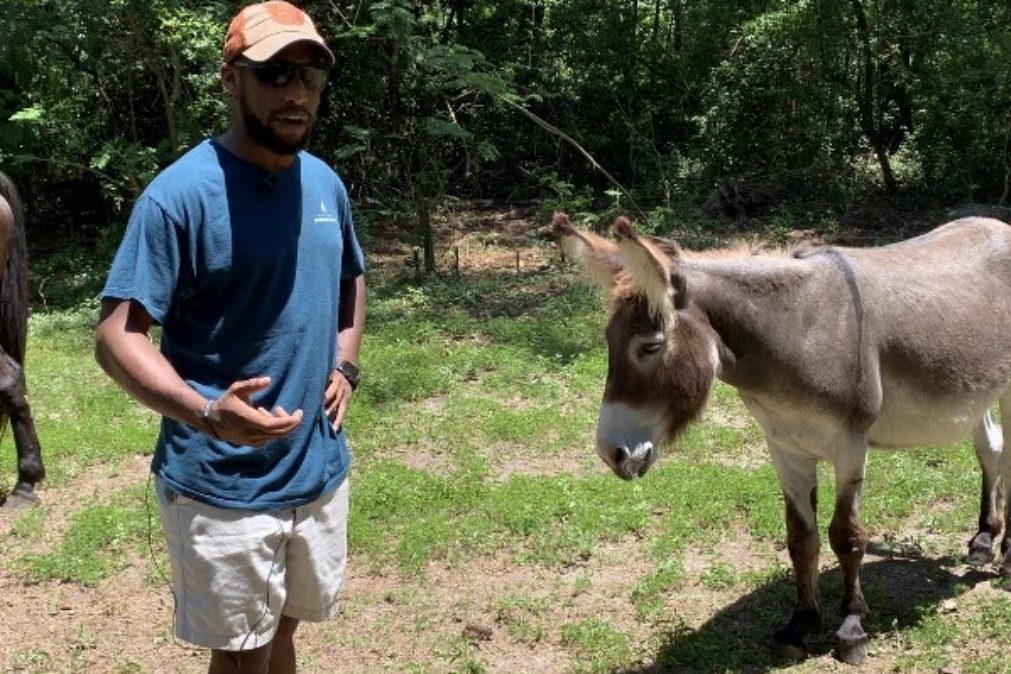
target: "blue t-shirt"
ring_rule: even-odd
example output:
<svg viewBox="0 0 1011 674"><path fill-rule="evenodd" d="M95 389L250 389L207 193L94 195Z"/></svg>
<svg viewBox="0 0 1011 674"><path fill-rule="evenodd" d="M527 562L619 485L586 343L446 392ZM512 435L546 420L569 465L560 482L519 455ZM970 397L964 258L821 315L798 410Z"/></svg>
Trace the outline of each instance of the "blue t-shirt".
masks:
<svg viewBox="0 0 1011 674"><path fill-rule="evenodd" d="M218 397L236 380L270 375L270 387L253 397L254 406L303 410L303 422L289 437L255 448L217 440L184 423L164 417L151 468L172 490L215 506L271 511L304 504L339 486L351 463L344 432L333 432L324 409L324 387L338 356L338 302L340 282L363 274L364 258L355 234L346 190L338 176L320 160L302 151L289 168L272 174L237 157L211 139L192 149L156 177L137 201L105 286L103 297L137 300L162 328L161 351L188 384L209 399Z"/></svg>

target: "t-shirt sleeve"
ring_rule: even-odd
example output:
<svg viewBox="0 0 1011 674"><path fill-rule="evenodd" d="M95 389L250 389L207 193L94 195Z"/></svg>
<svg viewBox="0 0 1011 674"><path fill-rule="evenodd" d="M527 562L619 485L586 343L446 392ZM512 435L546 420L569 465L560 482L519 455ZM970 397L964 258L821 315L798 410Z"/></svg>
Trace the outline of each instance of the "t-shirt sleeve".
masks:
<svg viewBox="0 0 1011 674"><path fill-rule="evenodd" d="M353 224L353 218L349 199L342 185L337 200L344 240L341 274L343 279L353 279L364 273L365 267L364 254L358 241Z"/></svg>
<svg viewBox="0 0 1011 674"><path fill-rule="evenodd" d="M162 324L171 306L179 276L180 264L180 247L177 235L177 228L170 217L156 201L147 195L142 195L135 205L122 241L114 258L102 297L138 301L156 322Z"/></svg>

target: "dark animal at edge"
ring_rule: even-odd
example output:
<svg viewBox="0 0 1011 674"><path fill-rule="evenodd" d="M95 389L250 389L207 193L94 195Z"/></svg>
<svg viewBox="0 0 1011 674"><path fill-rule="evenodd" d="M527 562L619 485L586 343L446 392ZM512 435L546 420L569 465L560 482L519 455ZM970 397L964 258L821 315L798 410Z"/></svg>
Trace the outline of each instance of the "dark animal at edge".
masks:
<svg viewBox="0 0 1011 674"><path fill-rule="evenodd" d="M0 269L4 270L0 284L0 429L6 429L8 421L13 431L17 454L17 480L6 501L5 508L37 501L35 486L45 475L40 446L27 396L24 366L28 324L27 253L23 207L15 186L6 175L0 172Z"/></svg>
<svg viewBox="0 0 1011 674"><path fill-rule="evenodd" d="M787 650L804 652L804 639L821 628L822 608L818 587L817 462L824 460L833 464L837 496L828 534L843 575L842 625L836 633L835 656L846 663L863 662L868 638L861 623L867 609L858 574L868 540L858 512L868 446L905 447L948 443L970 434L983 472L977 534L969 542L968 563L981 566L994 560L993 546L1008 518L1002 485L1011 483L1011 452L1003 452L1003 438L1011 435L1011 227L994 219L970 218L954 221L913 239L877 248L819 247L782 255L688 255L673 242L641 237L623 217L612 225L618 242L572 227L567 217L557 213L553 225L568 255L609 292L610 316L605 333L608 349L608 370L597 427L597 454L624 480L643 476L658 457L658 448L700 416L717 377L735 388L762 428L785 497L787 541L798 595L792 617L774 636ZM998 563L1001 576L1011 578L1011 536L1004 530ZM992 413L999 404L1003 429Z"/></svg>

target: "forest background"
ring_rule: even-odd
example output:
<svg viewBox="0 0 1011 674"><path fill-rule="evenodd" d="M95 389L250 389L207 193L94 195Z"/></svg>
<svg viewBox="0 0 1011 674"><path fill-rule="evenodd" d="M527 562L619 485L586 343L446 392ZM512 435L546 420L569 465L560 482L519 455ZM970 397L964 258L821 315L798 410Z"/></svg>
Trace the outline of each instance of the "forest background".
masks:
<svg viewBox="0 0 1011 674"><path fill-rule="evenodd" d="M561 207L602 223L617 211L633 212L647 229L691 237L730 218L775 232L799 227L882 226L869 206L945 208L966 203L1005 204L1011 188L1011 4L981 0L465 0L436 2L316 0L301 2L339 55L310 149L338 169L351 191L364 235L380 236L390 223L408 227L431 270L437 245L431 222L444 209L460 203L535 204L544 212ZM108 260L135 198L155 173L204 137L227 125L227 104L216 75L224 26L242 3L199 0L4 0L0 21L0 167L16 181L28 205L30 242L37 249L83 247L89 260Z"/></svg>

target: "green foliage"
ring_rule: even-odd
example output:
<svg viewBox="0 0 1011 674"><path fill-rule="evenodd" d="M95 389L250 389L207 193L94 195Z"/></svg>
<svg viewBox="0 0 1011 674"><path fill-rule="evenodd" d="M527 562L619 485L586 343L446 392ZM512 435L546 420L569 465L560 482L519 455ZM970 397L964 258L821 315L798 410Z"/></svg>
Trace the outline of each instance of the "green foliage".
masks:
<svg viewBox="0 0 1011 674"><path fill-rule="evenodd" d="M338 155L352 160L349 170L368 169L373 179L373 199L404 208L411 213L419 245L424 249L426 272L434 272L435 238L432 227L433 213L452 185L480 169L483 162L496 160L500 153L490 137L479 138L470 127L488 106L497 105L496 97L513 93L504 75L489 64L481 52L452 40L452 30L436 12L416 13L416 3L400 0L370 2L359 23L342 35L353 45L382 45L384 70L365 67L348 73L369 78L368 88L378 97L376 111L364 124L360 120L348 127L353 144L337 149ZM359 166L367 161L369 168Z"/></svg>
<svg viewBox="0 0 1011 674"><path fill-rule="evenodd" d="M41 223L69 212L74 221L89 213L121 215L156 171L215 125L223 112L215 73L221 31L229 9L225 3L121 0L11 0L0 18L0 90L24 92L21 96L0 95L0 164L21 184L41 184L28 190L34 215ZM108 224L97 218L84 224L94 228Z"/></svg>
<svg viewBox="0 0 1011 674"><path fill-rule="evenodd" d="M338 168L350 186L363 222L375 222L378 235L391 219L410 225L431 272L437 238L431 218L449 198L536 199L545 215L556 208L594 214L591 224L604 226L616 213L645 211L646 230L683 233L694 244L718 240L722 223L699 216L708 194L731 178L744 179L756 195L747 217L802 211L798 226L852 212L882 189L907 194L918 204L1008 200L1008 152L1011 56L1011 15L1009 8L975 0L910 2L700 2L568 0L546 3L520 0L436 3L403 0L303 3L339 56L332 83L326 91L311 149ZM120 228L134 199L156 172L201 138L225 129L228 107L216 75L224 29L239 3L155 0L9 0L0 19L0 165L25 191L33 241L83 236L86 246L102 231ZM539 126L504 101L519 105L558 128L600 163L596 166L568 140ZM630 192L631 199L600 171L602 167Z"/></svg>
<svg viewBox="0 0 1011 674"><path fill-rule="evenodd" d="M828 177L848 175L847 165L859 147L860 133L855 120L854 102L849 94L852 84L846 69L850 60L845 3L798 2L788 3L755 16L740 26L728 55L712 71L703 100L698 150L706 158L705 175L715 182L727 176L745 176L765 187L803 191L810 195L834 182Z"/></svg>
<svg viewBox="0 0 1011 674"><path fill-rule="evenodd" d="M1008 166L1009 148L1007 141L1011 128L1006 112L1011 104L1011 34L1007 31L1011 13L1006 6L957 2L934 4L916 15L922 27L917 31L929 45L924 44L925 57L910 85L921 104L910 141L910 150L922 169L922 182L939 185L950 200L980 200L1007 199L1009 187L1009 173L1001 167Z"/></svg>
<svg viewBox="0 0 1011 674"><path fill-rule="evenodd" d="M660 618L666 610L666 598L680 586L687 579L681 564L677 561L667 560L659 564L656 570L642 577L637 584L631 595L631 600L640 619L649 619Z"/></svg>
<svg viewBox="0 0 1011 674"><path fill-rule="evenodd" d="M539 600L524 596L517 596L504 598L496 605L496 621L503 625L512 638L525 643L535 644L546 638L548 631L545 615L548 607L545 600Z"/></svg>

